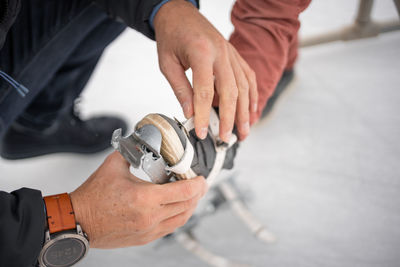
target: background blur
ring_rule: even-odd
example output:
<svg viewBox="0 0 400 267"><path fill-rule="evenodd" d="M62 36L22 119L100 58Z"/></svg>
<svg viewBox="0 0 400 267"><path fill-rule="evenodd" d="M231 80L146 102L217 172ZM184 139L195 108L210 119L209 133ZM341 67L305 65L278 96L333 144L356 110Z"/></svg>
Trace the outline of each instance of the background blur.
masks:
<svg viewBox="0 0 400 267"><path fill-rule="evenodd" d="M203 221L194 233L209 249L236 261L258 266L399 266L400 262L400 76L400 31L373 38L347 43L340 42L302 49L296 69L297 83L280 98L270 117L253 128L250 136L242 145L236 162L237 184L251 195L250 209L278 238L278 243L267 245L255 240L243 225L227 209ZM85 116L107 112L123 115L132 125L148 113L158 112L182 118L181 110L168 84L159 71L155 43L132 30L126 30L107 50L83 96L82 110ZM83 156L60 154L19 161L7 161L0 159L0 188L8 192L23 187L40 188L44 195L75 190L101 163L109 151L93 156ZM207 266L174 241L153 243L146 246L112 250L90 250L88 257L77 266ZM314 35L352 23L356 14L357 0L315 0L302 16L301 37ZM227 38L233 30L229 19L233 0L201 0L201 11ZM374 5L373 18L377 20L398 19L392 0L378 0Z"/></svg>

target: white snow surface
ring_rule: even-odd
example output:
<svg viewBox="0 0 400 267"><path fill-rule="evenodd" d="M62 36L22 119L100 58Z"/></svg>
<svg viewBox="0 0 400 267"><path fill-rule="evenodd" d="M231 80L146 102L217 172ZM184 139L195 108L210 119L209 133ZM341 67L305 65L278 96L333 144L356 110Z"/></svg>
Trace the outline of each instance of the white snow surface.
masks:
<svg viewBox="0 0 400 267"><path fill-rule="evenodd" d="M200 241L211 250L233 260L255 266L341 266L399 266L400 262L400 77L400 31L369 39L345 43L340 42L302 49L296 68L297 80L293 87L279 99L270 117L253 128L250 136L241 146L236 162L237 184L251 195L250 209L279 239L275 244L267 245L253 238L240 221L227 209L202 221L195 232ZM83 96L82 110L85 117L103 113L119 114L133 124L147 114L156 112L183 118L180 108L168 83L159 71L155 43L133 30L126 30L106 51ZM0 189L10 191L23 187L39 188L44 195L72 191L82 183L103 161L109 151L92 156L59 154L18 161L0 160ZM203 262L183 249L179 244L173 241L155 242L145 246L110 250L91 249L87 257L76 266L207 266ZM353 0L314 1L301 17L302 23L301 36L305 37L338 28L353 21L358 1ZM201 10L227 38L232 31L230 20L231 0L202 0ZM372 15L376 20L399 19L391 0L376 1Z"/></svg>

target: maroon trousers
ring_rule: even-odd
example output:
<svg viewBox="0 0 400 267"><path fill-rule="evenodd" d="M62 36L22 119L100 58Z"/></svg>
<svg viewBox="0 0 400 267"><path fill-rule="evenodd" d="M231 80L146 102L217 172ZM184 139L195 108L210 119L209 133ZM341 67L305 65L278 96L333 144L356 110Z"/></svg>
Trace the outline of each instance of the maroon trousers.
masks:
<svg viewBox="0 0 400 267"><path fill-rule="evenodd" d="M308 6L311 0L237 0L233 8L231 15L231 19L235 29L229 40L256 73L259 97L257 115L255 118L250 118L253 124L258 119L267 101L272 94L282 74L285 69L292 69L297 57L298 50L298 42L297 35L300 24L298 17L301 12Z"/></svg>

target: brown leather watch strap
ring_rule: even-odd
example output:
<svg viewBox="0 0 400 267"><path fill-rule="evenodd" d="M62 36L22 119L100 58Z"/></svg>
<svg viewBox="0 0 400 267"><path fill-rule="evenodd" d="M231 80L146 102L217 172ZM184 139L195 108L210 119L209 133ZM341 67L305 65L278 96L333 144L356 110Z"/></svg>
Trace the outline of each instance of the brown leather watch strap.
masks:
<svg viewBox="0 0 400 267"><path fill-rule="evenodd" d="M46 206L47 218L48 225L50 234L62 231L74 229L76 228L76 223L74 213L70 199L68 193L60 194L49 196L44 197L44 201Z"/></svg>

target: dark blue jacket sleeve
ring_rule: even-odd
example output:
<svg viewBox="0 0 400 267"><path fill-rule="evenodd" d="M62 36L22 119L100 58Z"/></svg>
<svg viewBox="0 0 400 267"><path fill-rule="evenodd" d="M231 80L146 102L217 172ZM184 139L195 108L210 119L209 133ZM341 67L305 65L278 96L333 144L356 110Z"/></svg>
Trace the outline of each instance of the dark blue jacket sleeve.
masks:
<svg viewBox="0 0 400 267"><path fill-rule="evenodd" d="M13 24L19 12L21 4L21 0L0 0L0 49L2 48L6 38L7 33L10 28Z"/></svg>
<svg viewBox="0 0 400 267"><path fill-rule="evenodd" d="M41 192L33 189L23 188L9 193L0 190L0 266L15 267L35 266L44 241L45 221L45 217L44 204Z"/></svg>

